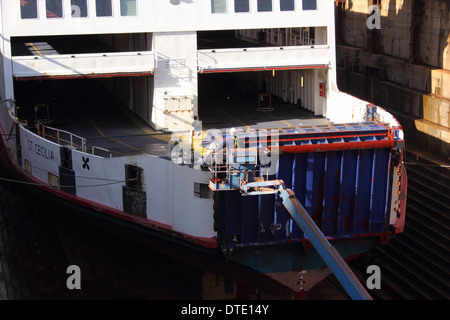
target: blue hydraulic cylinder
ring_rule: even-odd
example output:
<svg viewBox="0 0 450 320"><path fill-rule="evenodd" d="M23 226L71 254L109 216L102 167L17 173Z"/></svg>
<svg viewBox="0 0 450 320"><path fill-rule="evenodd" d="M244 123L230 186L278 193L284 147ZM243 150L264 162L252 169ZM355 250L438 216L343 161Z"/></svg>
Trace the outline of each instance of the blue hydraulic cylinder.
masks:
<svg viewBox="0 0 450 320"><path fill-rule="evenodd" d="M291 189L285 189L283 184L280 184L278 191L283 200L283 204L296 222L307 236L324 261L333 272L336 277L353 300L373 300L369 294L359 281L347 264L337 251L329 242L314 222L305 209L300 203Z"/></svg>

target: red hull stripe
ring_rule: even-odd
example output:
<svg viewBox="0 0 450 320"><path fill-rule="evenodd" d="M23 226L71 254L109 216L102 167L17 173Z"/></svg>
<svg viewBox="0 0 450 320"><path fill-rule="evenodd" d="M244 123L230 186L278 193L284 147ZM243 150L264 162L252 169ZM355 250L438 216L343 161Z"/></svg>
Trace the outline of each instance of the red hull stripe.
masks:
<svg viewBox="0 0 450 320"><path fill-rule="evenodd" d="M116 73L112 74L89 74L71 75L63 76L65 75L57 76L49 76L27 77L16 77L15 79L19 81L23 81L44 80L57 80L72 79L95 78L100 78L123 77L129 77L144 76L153 75L153 72L144 72L140 73L124 73L120 74Z"/></svg>
<svg viewBox="0 0 450 320"><path fill-rule="evenodd" d="M28 178L34 182L41 184L42 189L70 202L99 212L111 216L149 228L184 240L189 241L208 248L217 248L218 246L217 241L212 238L197 237L189 235L173 230L171 226L141 217L126 213L122 211L96 203L73 195L42 183L41 181L29 175Z"/></svg>
<svg viewBox="0 0 450 320"><path fill-rule="evenodd" d="M276 67L266 67L244 68L237 68L209 69L205 69L199 72L202 73L214 73L235 72L256 71L287 70L308 69L320 68L324 68L328 66L326 65L310 65L306 66L298 66Z"/></svg>
<svg viewBox="0 0 450 320"><path fill-rule="evenodd" d="M10 154L4 154L4 155L13 167L14 166L17 170L25 179L30 181L39 185L39 187L52 194L73 203L99 212L111 216L149 228L184 240L192 242L207 248L218 248L217 241L213 238L197 237L189 235L173 230L171 226L137 216L109 207L81 198L60 190L52 186L47 185L40 180L30 175L23 170L16 161L12 161ZM0 123L0 133L3 137L6 137L2 126ZM8 141L4 138L3 142L8 149L9 146Z"/></svg>
<svg viewBox="0 0 450 320"><path fill-rule="evenodd" d="M380 141L375 141L353 142L336 143L324 144L313 144L293 146L280 146L279 149L287 153L306 153L310 152L331 151L338 151L360 149L385 148L394 148L394 140L382 140Z"/></svg>

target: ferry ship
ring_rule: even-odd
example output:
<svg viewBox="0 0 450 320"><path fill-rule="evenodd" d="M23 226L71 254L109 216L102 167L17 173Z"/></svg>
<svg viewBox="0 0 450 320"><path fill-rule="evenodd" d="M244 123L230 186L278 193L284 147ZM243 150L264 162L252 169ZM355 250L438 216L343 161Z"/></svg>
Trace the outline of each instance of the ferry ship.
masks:
<svg viewBox="0 0 450 320"><path fill-rule="evenodd" d="M241 265L255 273L266 275L301 297L335 269L325 263L320 251L330 243L344 261L402 232L405 218L406 174L403 162L404 141L402 127L394 117L382 108L339 91L336 78L334 2L325 0L0 0L0 124L3 160L18 177L53 200L76 209L82 214L119 227L120 232L133 234L170 254L196 262L214 256L220 269ZM297 199L296 210L304 212L313 225L302 226L285 203L280 185L290 192L288 199ZM319 230L318 236L328 241L322 248L311 241L310 228Z"/></svg>

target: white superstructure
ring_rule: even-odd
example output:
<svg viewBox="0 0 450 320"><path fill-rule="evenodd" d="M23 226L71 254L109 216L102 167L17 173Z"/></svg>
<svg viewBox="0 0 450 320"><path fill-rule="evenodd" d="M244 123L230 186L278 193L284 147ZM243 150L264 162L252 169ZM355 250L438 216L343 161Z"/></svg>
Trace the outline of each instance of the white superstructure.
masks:
<svg viewBox="0 0 450 320"><path fill-rule="evenodd" d="M317 115L327 115L326 97L320 96L319 83L324 86L325 95L331 94L329 88L336 88L334 28L334 3L328 0L203 0L189 1L149 0L28 0L24 1L2 1L2 66L5 85L0 93L3 99L14 98L12 73L15 78L67 77L123 74L146 75L130 81L130 90L121 97L127 105L155 129L169 131L191 129L198 115L198 73L226 71L265 70L291 70L279 74L277 79L287 92L276 92L276 82L269 88L273 94L282 95L285 100L294 103L302 97L305 105ZM39 47L40 43L29 45L32 56L14 56L11 49L11 42L14 38L40 36L58 36L82 35L98 35L99 39L114 48L115 52L57 54L47 47ZM233 30L242 37L257 40L257 30L265 30L265 43L247 48L226 48L198 49L198 32ZM146 96L145 101L133 95Z"/></svg>

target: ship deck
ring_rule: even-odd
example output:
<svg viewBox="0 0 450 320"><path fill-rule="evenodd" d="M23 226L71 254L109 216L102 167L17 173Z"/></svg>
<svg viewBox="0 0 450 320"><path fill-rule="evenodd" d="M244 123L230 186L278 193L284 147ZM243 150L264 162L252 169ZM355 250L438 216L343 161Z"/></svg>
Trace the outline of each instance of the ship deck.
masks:
<svg viewBox="0 0 450 320"><path fill-rule="evenodd" d="M123 104L105 90L95 85L95 80L85 80L43 81L39 83L33 82L21 82L17 93L18 115L21 120L26 119L31 127L35 118L34 105L38 103L49 104L49 121L44 122L46 126L66 131L86 139L88 153L94 146L110 150L113 156L148 154L160 157L168 157L168 143L171 138L171 133L159 131L153 129ZM202 129L224 129L233 127L245 129L254 128L277 128L300 127L329 124L328 120L315 116L309 111L292 104L285 103L276 97L272 97L272 111L257 111L258 105L257 93L244 94L225 88L217 87L213 90L203 87L207 93L200 94L199 105L199 118L202 122ZM106 156L99 151L99 155Z"/></svg>
<svg viewBox="0 0 450 320"><path fill-rule="evenodd" d="M171 133L154 130L121 102L113 98L111 94L104 89L105 81L101 79L72 79L56 80L51 78L45 80L23 81L15 81L15 96L19 108L18 117L27 120L31 127L36 118L34 108L36 104L49 104L49 121L44 122L47 126L70 132L87 140L87 149L89 153L93 146L110 150L113 156L147 154L163 157L168 157L168 143L171 138ZM246 82L232 74L220 74L198 75L198 111L199 119L202 123L202 129L248 128L279 128L300 127L329 124L329 121L321 117L315 117L312 112L293 104L284 103L281 99L271 95L272 111L257 111L260 88L250 81ZM85 53L111 52L116 51L93 36L78 36L62 37L54 36L52 37L38 37L16 38L12 41L13 56L42 55L53 55ZM198 40L198 48L230 48L260 46L254 43L234 37L234 31L202 32ZM266 106L268 97L264 96Z"/></svg>

